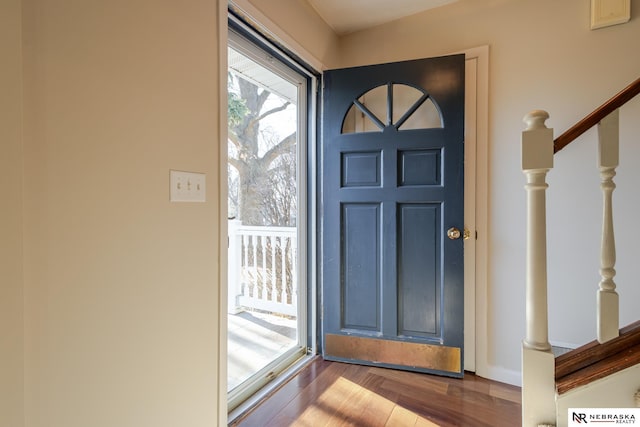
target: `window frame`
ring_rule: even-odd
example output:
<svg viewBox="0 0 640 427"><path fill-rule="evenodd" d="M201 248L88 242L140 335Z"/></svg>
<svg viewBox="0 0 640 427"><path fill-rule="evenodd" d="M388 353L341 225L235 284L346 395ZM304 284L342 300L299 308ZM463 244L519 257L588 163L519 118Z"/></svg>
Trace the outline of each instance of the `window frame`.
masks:
<svg viewBox="0 0 640 427"><path fill-rule="evenodd" d="M317 320L316 237L317 233L316 146L316 118L318 91L318 75L307 66L269 41L232 12L228 11L227 45L275 72L292 83L305 85L306 90L299 90L299 104L304 105L303 112L298 107L296 154L298 212L296 225L298 242L297 271L299 283L298 301L306 306L304 310L298 309L298 330L300 347L289 351L282 361L270 364L256 374L256 378L239 390L227 393L228 422L230 422L296 372L317 354ZM223 186L229 180L224 167L222 180ZM226 152L228 142L225 142L222 152ZM226 353L221 355L226 360Z"/></svg>

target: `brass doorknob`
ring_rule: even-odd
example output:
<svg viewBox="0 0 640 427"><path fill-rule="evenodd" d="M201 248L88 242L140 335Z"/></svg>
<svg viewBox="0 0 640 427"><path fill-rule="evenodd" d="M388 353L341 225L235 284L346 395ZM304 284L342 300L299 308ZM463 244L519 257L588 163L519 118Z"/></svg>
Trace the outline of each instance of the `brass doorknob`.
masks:
<svg viewBox="0 0 640 427"><path fill-rule="evenodd" d="M458 239L461 237L461 233L459 229L455 227L452 227L447 230L447 235L449 239L454 240Z"/></svg>

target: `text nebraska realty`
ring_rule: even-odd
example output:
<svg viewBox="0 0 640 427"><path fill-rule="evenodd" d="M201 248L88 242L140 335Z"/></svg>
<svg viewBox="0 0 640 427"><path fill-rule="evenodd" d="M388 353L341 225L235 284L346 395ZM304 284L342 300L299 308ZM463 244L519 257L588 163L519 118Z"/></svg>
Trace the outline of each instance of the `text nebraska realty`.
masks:
<svg viewBox="0 0 640 427"><path fill-rule="evenodd" d="M635 416L632 414L591 414L577 413L573 412L573 420L579 423L599 422L601 423L605 422L619 424L635 424L636 420Z"/></svg>

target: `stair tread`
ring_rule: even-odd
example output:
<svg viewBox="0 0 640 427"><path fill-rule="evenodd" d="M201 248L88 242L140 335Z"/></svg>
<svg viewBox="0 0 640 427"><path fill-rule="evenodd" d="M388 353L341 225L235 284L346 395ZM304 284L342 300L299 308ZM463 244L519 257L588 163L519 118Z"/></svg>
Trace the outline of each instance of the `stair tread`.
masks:
<svg viewBox="0 0 640 427"><path fill-rule="evenodd" d="M559 394L601 378L634 365L640 362L640 320L620 330L620 336L603 344L594 341L560 356L556 357L556 385Z"/></svg>
<svg viewBox="0 0 640 427"><path fill-rule="evenodd" d="M640 363L640 343L639 343L603 360L573 372L556 380L556 386L558 394L562 394L577 387L588 384L592 382Z"/></svg>

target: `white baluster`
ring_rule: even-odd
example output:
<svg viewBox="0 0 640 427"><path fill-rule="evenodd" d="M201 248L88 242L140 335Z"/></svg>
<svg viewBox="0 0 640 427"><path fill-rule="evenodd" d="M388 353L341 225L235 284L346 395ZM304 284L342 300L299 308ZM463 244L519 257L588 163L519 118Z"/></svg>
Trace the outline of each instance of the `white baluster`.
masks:
<svg viewBox="0 0 640 427"><path fill-rule="evenodd" d="M297 275L298 273L296 268L297 266L297 237L294 233L291 237L291 283L291 302L295 309L297 306L297 294L298 284Z"/></svg>
<svg viewBox="0 0 640 427"><path fill-rule="evenodd" d="M251 296L254 298L259 298L260 294L259 282L258 259L258 254L257 235L251 235L252 259L251 275L252 289L253 291Z"/></svg>
<svg viewBox="0 0 640 427"><path fill-rule="evenodd" d="M615 110L598 124L599 149L598 162L601 179L601 187L603 194L603 216L602 231L600 280L597 301L597 338L600 344L619 336L619 300L614 279L616 272L614 268L616 257L613 217L612 195L616 186L612 178L616 175L616 169L619 163L619 111Z"/></svg>
<svg viewBox="0 0 640 427"><path fill-rule="evenodd" d="M545 181L547 172L553 167L553 130L546 127L544 122L549 117L548 112L537 110L526 115L524 120L528 127L522 132L522 168L527 178L526 190L527 194L527 224L526 235L527 243L526 266L526 333L522 351L522 425L526 427L537 426L542 423L548 423L555 420L556 413L555 400L555 362L548 339L547 286L546 214L545 192L548 186Z"/></svg>
<svg viewBox="0 0 640 427"><path fill-rule="evenodd" d="M269 301L269 290L267 268L267 256L266 258L267 250L267 238L265 235L261 235L260 238L261 256L262 260L261 275L260 273L263 291L262 298L265 301Z"/></svg>
<svg viewBox="0 0 640 427"><path fill-rule="evenodd" d="M289 238L284 234L280 236L280 242L281 264L281 281L280 285L282 290L282 300L283 304L287 304L288 299L287 276L287 243Z"/></svg>
<svg viewBox="0 0 640 427"><path fill-rule="evenodd" d="M249 265L249 258L248 254L249 248L249 239L247 235L243 233L240 233L241 251L242 255L241 268L241 276L242 290L241 294L247 296L251 294L250 281L248 284L247 277L247 269Z"/></svg>
<svg viewBox="0 0 640 427"><path fill-rule="evenodd" d="M271 263L270 280L271 294L272 296L271 300L277 303L278 299L278 295L276 275L276 238L273 234L269 236L270 247Z"/></svg>
<svg viewBox="0 0 640 427"><path fill-rule="evenodd" d="M241 286L242 268L241 254L242 244L238 229L241 223L239 220L230 220L228 223L228 237L229 241L228 252L228 313L236 314L240 311L238 305L238 297L242 292Z"/></svg>

